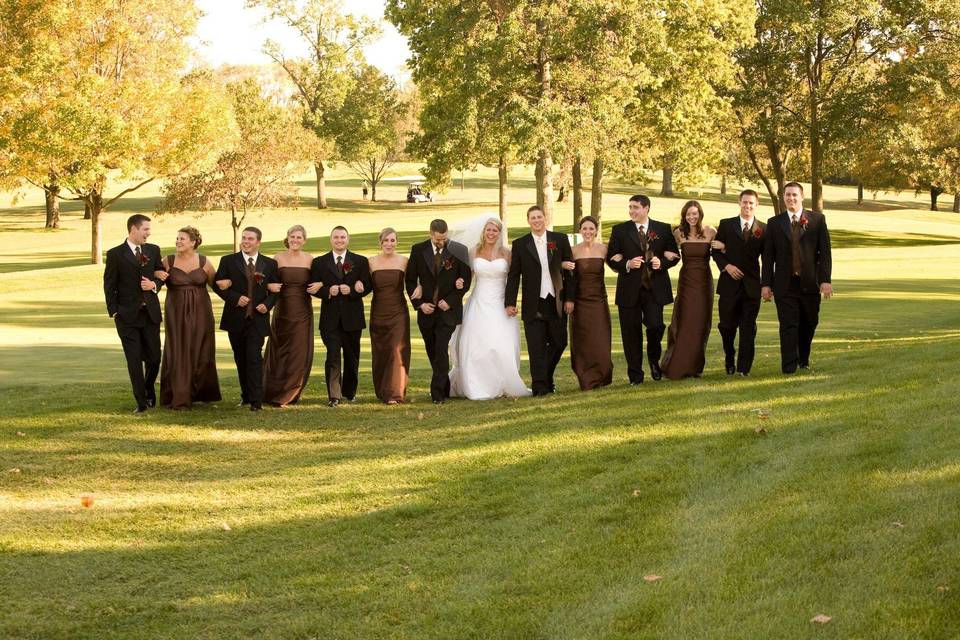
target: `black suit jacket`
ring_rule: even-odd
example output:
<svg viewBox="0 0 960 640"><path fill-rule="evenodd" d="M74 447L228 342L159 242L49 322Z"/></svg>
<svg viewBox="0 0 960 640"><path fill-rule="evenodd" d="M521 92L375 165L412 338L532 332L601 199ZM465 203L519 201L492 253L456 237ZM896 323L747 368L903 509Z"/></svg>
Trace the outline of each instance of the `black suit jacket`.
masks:
<svg viewBox="0 0 960 640"><path fill-rule="evenodd" d="M422 297L418 299L411 299L414 307L418 312L418 323L429 324L433 321L440 321L452 326L462 323L463 305L463 297L470 287L472 280L472 271L469 265L464 262L451 252L451 245L456 245L456 253L462 256L468 256L468 251L466 247L452 241L448 242L441 254L441 262L439 273L435 272L433 242L429 240L413 245L406 269L405 281L408 295L412 295L419 282L422 290ZM438 297L450 306L446 312L438 308L431 314L423 314L420 308L423 302L432 302L434 289L438 287ZM464 288L456 289L456 281L461 278L464 280Z"/></svg>
<svg viewBox="0 0 960 640"><path fill-rule="evenodd" d="M103 277L104 291L108 315L112 317L116 314L123 322L131 323L135 321L142 303L145 304L150 320L158 325L162 319L161 310L157 293L164 282L154 277L154 271L163 270L159 246L145 243L141 248L144 264L138 264L134 254L125 240L122 244L109 250L106 255L106 263ZM141 277L147 277L157 285L156 292L141 290Z"/></svg>
<svg viewBox="0 0 960 640"><path fill-rule="evenodd" d="M220 329L230 332L242 330L246 309L237 305L238 300L248 292L247 263L241 251L221 258L214 280L230 279L232 283L228 289L222 291L214 284L213 291L224 300ZM276 295L268 291L267 285L272 282L279 282L278 271L278 262L260 253L255 264L255 271L263 275L259 283L253 282L253 298L248 304L254 307L253 320L259 334L265 338L270 335L269 311L276 303ZM268 313L259 313L254 308L262 303L266 305Z"/></svg>
<svg viewBox="0 0 960 640"><path fill-rule="evenodd" d="M344 273L342 278L337 268L333 251L314 258L311 265L311 282L322 282L323 285L315 295L322 301L318 329L332 331L341 326L345 331L359 331L366 327L364 310L363 297L370 293L372 288L367 257L349 251L345 253L343 264ZM346 284L350 289L349 295L339 294L331 298L329 294L331 286ZM363 293L356 293L355 286L357 282L363 282Z"/></svg>
<svg viewBox="0 0 960 640"><path fill-rule="evenodd" d="M522 301L521 314L524 319L533 319L537 314L540 295L542 269L540 259L532 233L528 233L513 241L510 267L507 279L505 293L505 307L516 306L522 278ZM563 302L576 300L576 285L572 272L561 268L562 261L573 261L572 251L566 234L546 230L548 265L555 292L559 317L564 318ZM555 248L550 250L551 242Z"/></svg>
<svg viewBox="0 0 960 640"><path fill-rule="evenodd" d="M615 302L619 306L635 306L639 304L643 269L649 271L651 290L658 304L665 305L673 302L672 287L668 272L678 261L664 258L664 252L669 251L679 254L677 243L669 224L648 219L647 232L648 252L644 256L636 223L631 220L615 225L611 233L607 251L607 264L618 273ZM640 256L645 258L645 262L640 269L627 270L627 264L630 259ZM661 269L653 269L649 261L654 255L661 260ZM612 257L620 253L624 259L613 262Z"/></svg>
<svg viewBox="0 0 960 640"><path fill-rule="evenodd" d="M824 214L803 210L801 218L807 221L802 230L800 240L801 262L800 283L801 293L819 293L820 283L831 283L832 260L830 239ZM767 223L767 238L764 249L762 271L762 286L771 286L776 297L787 293L792 275L792 261L791 224L789 214L785 212L769 219Z"/></svg>
<svg viewBox="0 0 960 640"><path fill-rule="evenodd" d="M755 299L760 298L761 277L760 262L767 236L767 226L754 217L747 242L743 240L741 217L736 217L721 220L718 226L716 240L724 243L725 247L723 251L713 251L713 258L721 272L717 286L717 294L723 296L733 295L742 288L748 298ZM741 280L734 280L724 269L729 263L738 268L745 274Z"/></svg>

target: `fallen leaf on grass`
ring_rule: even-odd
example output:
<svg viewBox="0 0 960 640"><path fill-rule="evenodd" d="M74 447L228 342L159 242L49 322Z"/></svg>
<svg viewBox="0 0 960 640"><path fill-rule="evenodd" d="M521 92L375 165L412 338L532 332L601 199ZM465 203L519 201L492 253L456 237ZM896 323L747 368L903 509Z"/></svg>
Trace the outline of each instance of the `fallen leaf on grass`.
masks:
<svg viewBox="0 0 960 640"><path fill-rule="evenodd" d="M812 623L825 624L831 621L832 619L831 617L823 614L818 614L809 621Z"/></svg>
<svg viewBox="0 0 960 640"><path fill-rule="evenodd" d="M760 435L766 435L767 433L766 429L761 426L759 426L755 428L755 433L756 433Z"/></svg>
<svg viewBox="0 0 960 640"><path fill-rule="evenodd" d="M903 523L899 521L896 521L892 523L893 526L899 528L903 528L904 526L904 524Z"/></svg>
<svg viewBox="0 0 960 640"><path fill-rule="evenodd" d="M12 468L8 470L9 473L18 474L22 473L21 472L21 469L17 468Z"/></svg>
<svg viewBox="0 0 960 640"><path fill-rule="evenodd" d="M648 574L643 577L643 580L649 583L655 582L661 580L662 578L663 577L656 574Z"/></svg>
<svg viewBox="0 0 960 640"><path fill-rule="evenodd" d="M225 531L231 531L232 529L229 525L228 523L224 522L221 524L221 528Z"/></svg>
<svg viewBox="0 0 960 640"><path fill-rule="evenodd" d="M950 590L950 587L946 585L940 585L936 587L936 590L941 593L944 593Z"/></svg>
<svg viewBox="0 0 960 640"><path fill-rule="evenodd" d="M636 489L634 490L633 490L632 494L634 497L638 497L643 494L641 489Z"/></svg>
<svg viewBox="0 0 960 640"><path fill-rule="evenodd" d="M20 437L25 437L26 435L24 432L18 431L17 430L16 435Z"/></svg>

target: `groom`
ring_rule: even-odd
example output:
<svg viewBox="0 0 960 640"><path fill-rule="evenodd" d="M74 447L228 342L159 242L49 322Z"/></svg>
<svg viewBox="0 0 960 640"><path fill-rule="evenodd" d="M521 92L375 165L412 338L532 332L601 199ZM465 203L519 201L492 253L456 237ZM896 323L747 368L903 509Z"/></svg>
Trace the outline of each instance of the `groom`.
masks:
<svg viewBox="0 0 960 640"><path fill-rule="evenodd" d="M113 318L121 341L137 406L134 413L139 414L156 404L155 381L161 365L161 345L160 334L161 310L157 294L163 282L154 276L154 272L163 270L159 246L145 243L151 232L149 217L136 213L127 220L128 237L122 244L107 251L103 283L108 314Z"/></svg>
<svg viewBox="0 0 960 640"><path fill-rule="evenodd" d="M447 223L441 219L435 219L430 224L430 239L414 245L411 250L405 276L406 288L414 307L418 311L417 320L433 371L430 389L431 398L434 404L442 404L450 395L448 344L454 331L462 321L463 297L471 283L471 272L467 248L459 243L449 241ZM422 293L418 296L413 295L419 285ZM462 287L458 287L458 280L462 280Z"/></svg>
<svg viewBox="0 0 960 640"><path fill-rule="evenodd" d="M572 262L572 252L566 235L547 230L544 211L538 206L531 206L526 213L531 232L513 241L511 262L505 289L505 306L507 314L512 317L517 315L517 299L521 281L523 285L522 316L530 363L533 396L541 396L555 391L554 372L567 344L567 315L573 311L575 296L575 283L570 271L562 268L562 262Z"/></svg>

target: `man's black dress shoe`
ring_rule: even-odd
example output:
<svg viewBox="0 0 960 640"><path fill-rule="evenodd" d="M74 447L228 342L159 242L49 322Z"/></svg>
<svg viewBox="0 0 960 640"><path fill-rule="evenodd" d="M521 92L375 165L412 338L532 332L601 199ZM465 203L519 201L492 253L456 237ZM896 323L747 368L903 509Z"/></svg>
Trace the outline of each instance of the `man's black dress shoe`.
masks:
<svg viewBox="0 0 960 640"><path fill-rule="evenodd" d="M440 399L434 399L436 400L432 400L433 404L438 405L442 405L444 404L444 400Z"/></svg>
<svg viewBox="0 0 960 640"><path fill-rule="evenodd" d="M137 406L135 410L134 409L133 414L139 414L146 413L148 407L146 406Z"/></svg>
<svg viewBox="0 0 960 640"><path fill-rule="evenodd" d="M334 408L340 405L340 400L335 398L330 400L329 399L328 406Z"/></svg>
<svg viewBox="0 0 960 640"><path fill-rule="evenodd" d="M726 365L726 374L728 375L732 375L736 373L735 368L733 365Z"/></svg>
<svg viewBox="0 0 960 640"><path fill-rule="evenodd" d="M749 372L743 371L742 371L738 373L739 376L744 377L749 377Z"/></svg>
<svg viewBox="0 0 960 640"><path fill-rule="evenodd" d="M250 408L251 411L261 411L262 409L262 404L257 402L253 403L251 403Z"/></svg>
<svg viewBox="0 0 960 640"><path fill-rule="evenodd" d="M657 365L651 364L651 377L655 380L662 380L662 372L661 368Z"/></svg>
<svg viewBox="0 0 960 640"><path fill-rule="evenodd" d="M154 398L146 398L145 403L148 408L152 408L155 407L156 403L156 399Z"/></svg>

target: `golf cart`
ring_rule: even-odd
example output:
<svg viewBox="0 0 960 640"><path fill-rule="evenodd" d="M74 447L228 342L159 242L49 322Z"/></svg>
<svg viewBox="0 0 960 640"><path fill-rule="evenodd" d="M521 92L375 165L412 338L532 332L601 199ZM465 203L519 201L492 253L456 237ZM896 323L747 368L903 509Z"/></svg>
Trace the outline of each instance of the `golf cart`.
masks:
<svg viewBox="0 0 960 640"><path fill-rule="evenodd" d="M408 184L407 195L407 203L415 203L432 202L433 198L431 192L423 190L424 182L413 182Z"/></svg>

